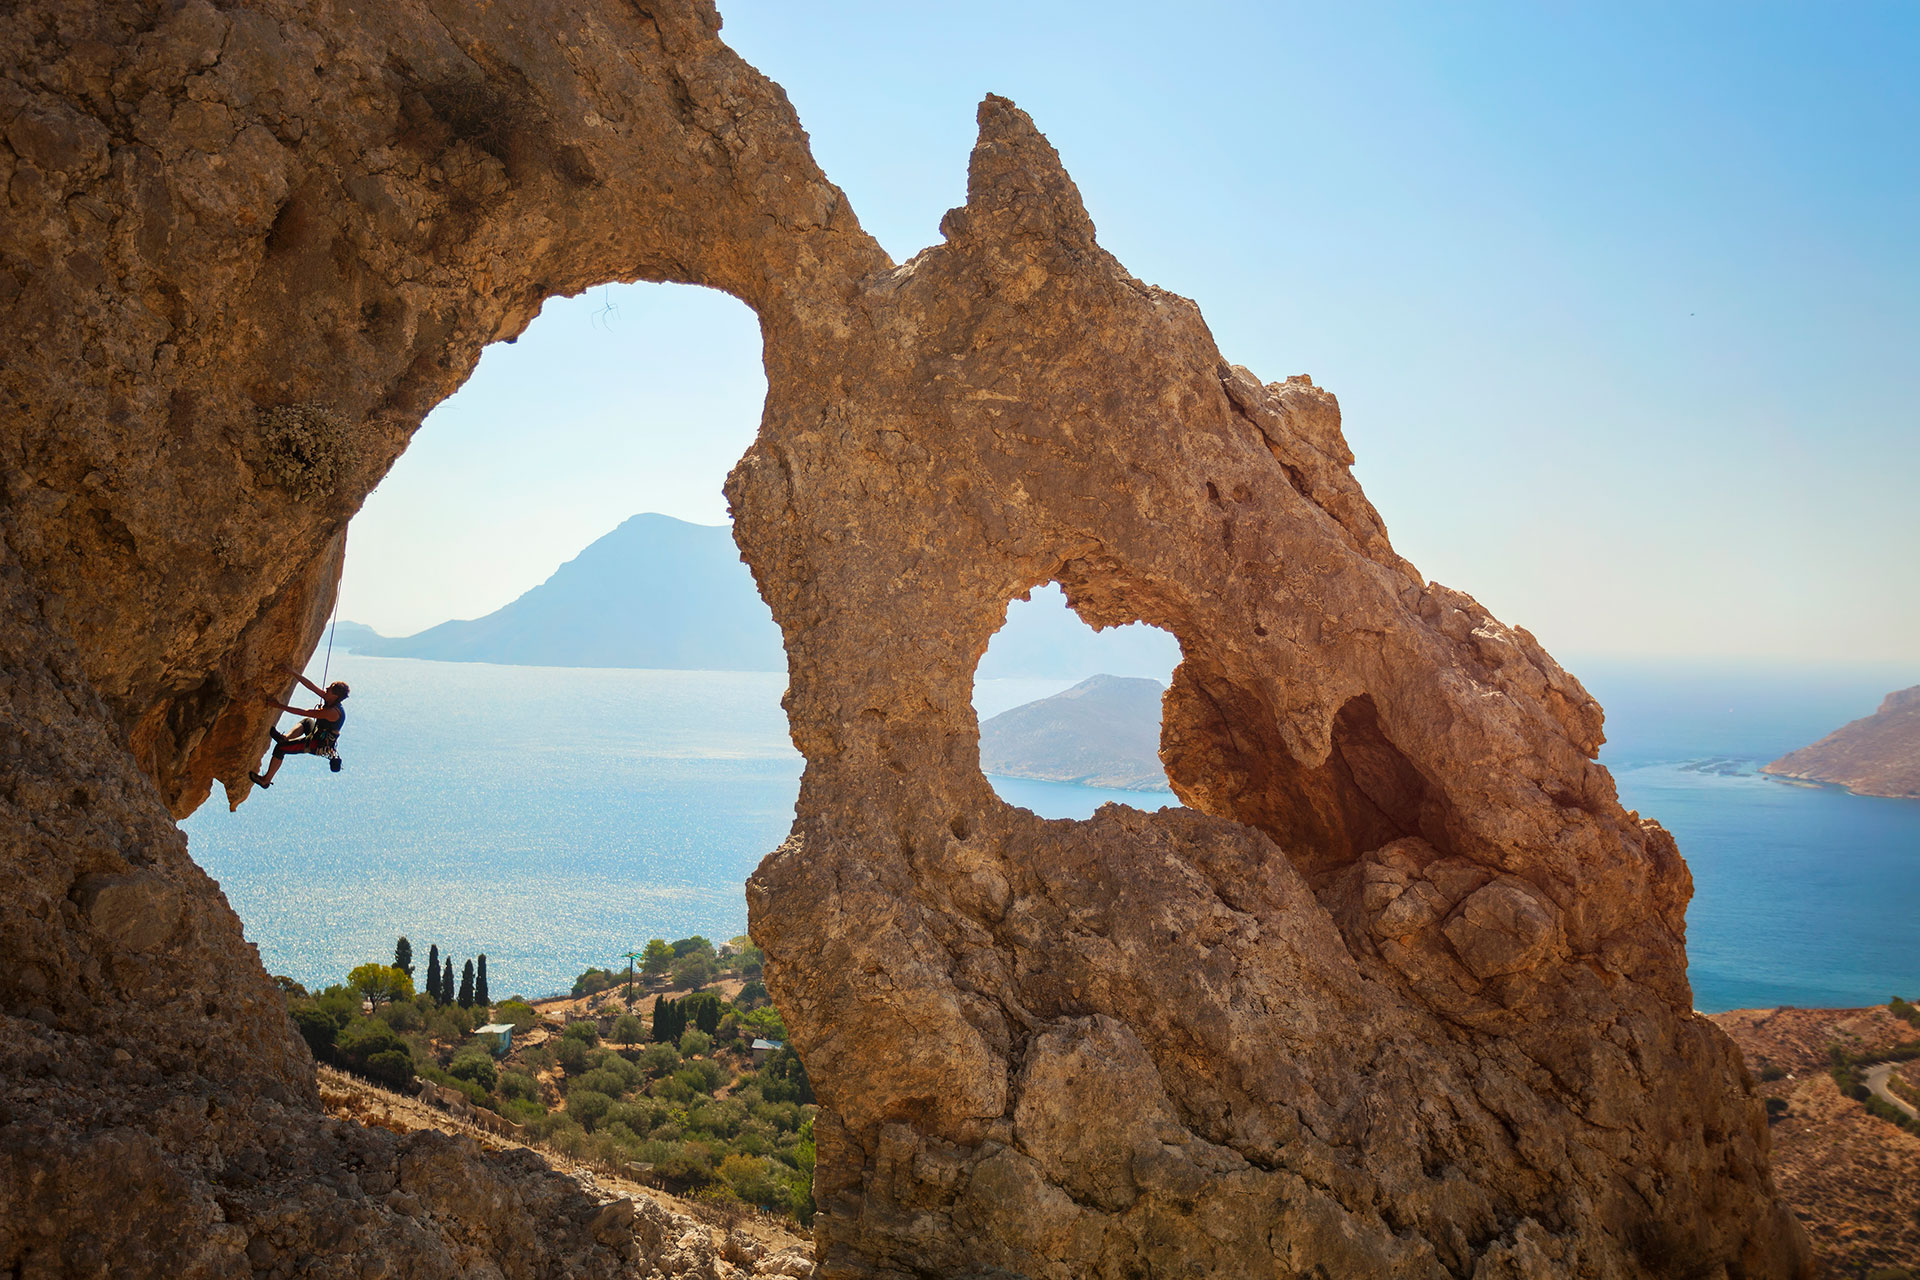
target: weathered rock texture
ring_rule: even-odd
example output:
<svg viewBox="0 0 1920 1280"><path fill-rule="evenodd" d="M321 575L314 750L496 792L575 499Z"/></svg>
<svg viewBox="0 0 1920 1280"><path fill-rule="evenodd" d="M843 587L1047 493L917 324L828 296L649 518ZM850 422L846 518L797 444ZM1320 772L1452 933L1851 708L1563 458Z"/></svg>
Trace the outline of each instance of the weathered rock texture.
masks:
<svg viewBox="0 0 1920 1280"><path fill-rule="evenodd" d="M1689 1009L1681 931L1689 877L1667 834L1624 813L1599 765L1600 709L1531 640L1399 560L1351 475L1334 399L1303 377L1269 385L1222 359L1192 303L1134 280L1103 249L1055 153L1011 103L986 100L965 206L944 220L945 244L894 266L816 169L784 95L720 44L713 10L697 3L232 4L26 0L0 30L4 484L0 578L0 863L3 867L0 1266L29 1274L601 1274L626 1265L625 1240L537 1170L323 1120L307 1062L232 914L170 825L223 781L236 802L263 743L276 664L309 653L329 610L348 519L428 410L551 295L614 279L678 280L728 290L760 315L770 390L761 438L729 480L738 538L788 641L793 736L809 760L793 834L749 886L755 933L822 1100L819 1243L825 1275L1791 1276L1805 1271L1805 1247L1769 1185L1765 1124L1731 1045ZM1091 623L1154 622L1180 637L1186 658L1167 697L1163 760L1193 811L1047 823L997 802L978 770L970 675L1011 597L1054 579Z"/></svg>
<svg viewBox="0 0 1920 1280"><path fill-rule="evenodd" d="M1763 772L1784 777L1842 785L1855 794L1920 800L1920 685L1888 694L1874 714L1852 721L1817 742L1790 753L1763 767Z"/></svg>

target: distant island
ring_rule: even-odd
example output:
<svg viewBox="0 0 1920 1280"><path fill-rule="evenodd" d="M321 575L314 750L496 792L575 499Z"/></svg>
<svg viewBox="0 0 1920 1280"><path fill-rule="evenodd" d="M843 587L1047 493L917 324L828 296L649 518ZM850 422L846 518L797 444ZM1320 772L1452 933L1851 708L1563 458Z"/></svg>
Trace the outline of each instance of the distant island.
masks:
<svg viewBox="0 0 1920 1280"><path fill-rule="evenodd" d="M1128 790L1165 790L1169 784L1158 755L1163 686L1155 680L1101 674L1090 678L1061 693L1011 709L986 721L981 727L981 765L983 772L1005 776Z"/></svg>
<svg viewBox="0 0 1920 1280"><path fill-rule="evenodd" d="M650 513L633 516L563 565L543 583L503 607L478 619L446 622L409 637L388 638L358 624L342 622L335 638L357 654L514 665L758 671L786 670L782 639L726 526L702 526Z"/></svg>
<svg viewBox="0 0 1920 1280"><path fill-rule="evenodd" d="M1889 694L1875 714L1849 723L1813 744L1795 751L1763 767L1762 772L1780 777L1839 785L1856 794L1920 800L1920 685Z"/></svg>
<svg viewBox="0 0 1920 1280"><path fill-rule="evenodd" d="M485 617L440 624L412 636L390 638L359 622L341 621L332 635L334 645L360 655L516 665L753 671L786 671L782 637L733 541L730 527L696 525L655 513L635 515L561 566L547 581ZM1102 670L1169 670L1179 658L1177 641L1163 631L1137 624L1095 634L1066 608L1057 586L1036 588L1032 605L1016 605L1018 622L996 637L977 674L982 679L1021 677L1071 678Z"/></svg>

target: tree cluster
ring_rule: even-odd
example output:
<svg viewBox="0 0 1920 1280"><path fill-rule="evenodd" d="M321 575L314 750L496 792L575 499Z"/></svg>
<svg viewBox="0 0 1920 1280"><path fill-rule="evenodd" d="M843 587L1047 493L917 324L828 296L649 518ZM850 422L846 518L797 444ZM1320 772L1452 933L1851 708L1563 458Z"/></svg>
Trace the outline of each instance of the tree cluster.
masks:
<svg viewBox="0 0 1920 1280"><path fill-rule="evenodd" d="M656 996L653 1009L651 1039L656 1042L678 1043L690 1027L711 1036L718 1028L727 1007L719 996L709 993L700 993L669 1001L663 996Z"/></svg>
<svg viewBox="0 0 1920 1280"><path fill-rule="evenodd" d="M457 980L455 976L453 960L449 955L442 966L437 943L430 946L425 993L439 1005L457 1004L462 1008L487 1008L491 1006L485 953L465 963ZM400 947L406 947L410 959L410 948L403 936L396 949L397 958Z"/></svg>

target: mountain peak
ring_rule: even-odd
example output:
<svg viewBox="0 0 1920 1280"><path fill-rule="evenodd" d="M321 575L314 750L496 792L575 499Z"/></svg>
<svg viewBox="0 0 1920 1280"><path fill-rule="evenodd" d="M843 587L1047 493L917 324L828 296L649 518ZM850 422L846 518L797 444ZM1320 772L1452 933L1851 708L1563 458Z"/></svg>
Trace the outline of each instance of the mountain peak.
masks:
<svg viewBox="0 0 1920 1280"><path fill-rule="evenodd" d="M1005 776L1132 790L1165 790L1169 783L1158 756L1163 686L1154 679L1097 674L1056 695L1010 709L981 725L980 751L982 771Z"/></svg>

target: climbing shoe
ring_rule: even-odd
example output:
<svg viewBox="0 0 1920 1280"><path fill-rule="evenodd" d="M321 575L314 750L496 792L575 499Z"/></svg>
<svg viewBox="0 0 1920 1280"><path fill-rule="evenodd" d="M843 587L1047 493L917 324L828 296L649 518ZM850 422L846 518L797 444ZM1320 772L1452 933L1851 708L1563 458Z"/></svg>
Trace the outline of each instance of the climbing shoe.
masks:
<svg viewBox="0 0 1920 1280"><path fill-rule="evenodd" d="M336 756L330 759L329 767L331 772L336 773L340 772L343 766L340 758Z"/></svg>
<svg viewBox="0 0 1920 1280"><path fill-rule="evenodd" d="M262 788L268 788L273 784L267 779L259 774L250 771L248 775L252 782Z"/></svg>

